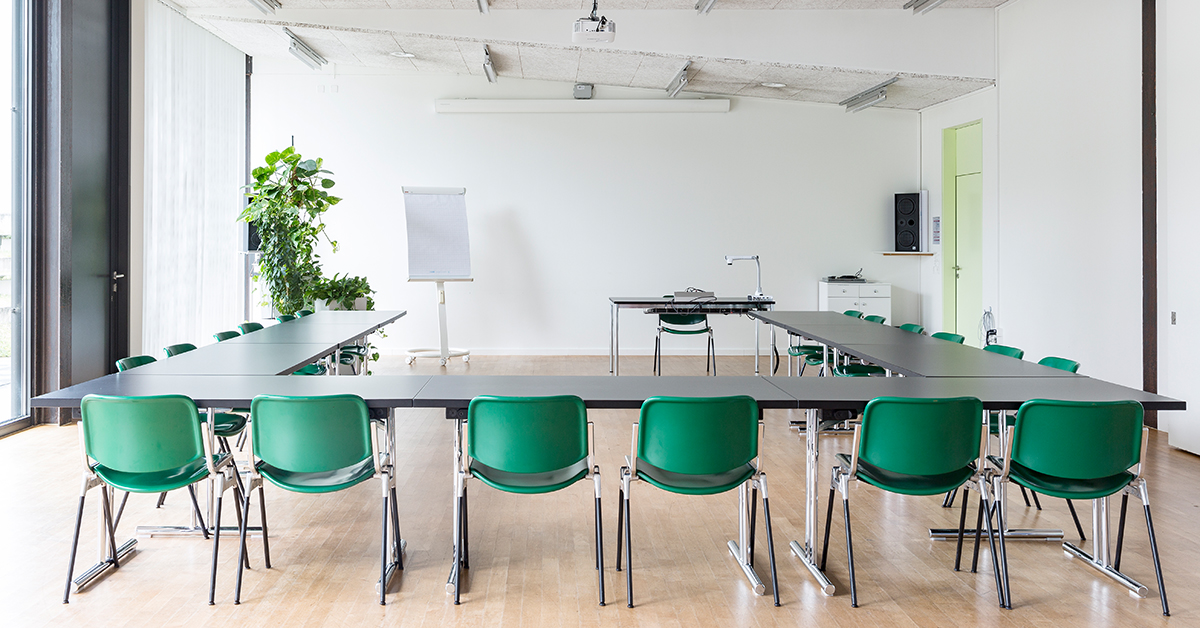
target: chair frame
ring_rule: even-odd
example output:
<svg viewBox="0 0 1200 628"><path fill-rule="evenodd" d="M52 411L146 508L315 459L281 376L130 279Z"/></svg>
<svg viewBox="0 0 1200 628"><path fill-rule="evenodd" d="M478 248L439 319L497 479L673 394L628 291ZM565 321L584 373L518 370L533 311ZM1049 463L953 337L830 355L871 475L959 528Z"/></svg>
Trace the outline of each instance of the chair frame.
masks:
<svg viewBox="0 0 1200 628"><path fill-rule="evenodd" d="M455 495L453 513L454 560L447 584L447 591L453 593L455 606L460 604L462 571L469 570L469 541L467 480L474 477L471 468L471 459L468 453L469 433L469 423L465 410L457 420L454 436L455 475L454 486ZM603 566L603 537L601 497L601 471L596 461L594 423L589 419L586 423L588 440L587 473L584 479L591 479L594 487L596 556L596 566L598 577L599 605L606 606Z"/></svg>
<svg viewBox="0 0 1200 628"><path fill-rule="evenodd" d="M396 573L403 570L407 543L401 536L396 488L394 451L395 435L394 409L389 407L386 421L370 420L371 456L375 473L380 478L383 503L380 579L375 586L380 606L386 605L386 594L389 586ZM259 473L255 460L252 429L245 430L250 453L250 469L247 475L243 509L246 514L239 531L241 551L246 554L247 523L249 519L250 497L257 488L259 495L261 524L266 568L271 569L263 476ZM235 592L235 605L240 604L243 569L243 563L239 562Z"/></svg>
<svg viewBox="0 0 1200 628"><path fill-rule="evenodd" d="M708 337L706 356L706 372L716 376L717 372L713 330L707 319L706 313L704 323L697 323L705 325L703 330L689 330L684 333L675 335L700 335L706 332ZM662 376L662 356L661 343L663 333L672 327L662 321L660 312L656 334L654 354L653 371L655 375Z"/></svg>
<svg viewBox="0 0 1200 628"><path fill-rule="evenodd" d="M1092 530L1095 555L1088 553L1072 543L1064 541L1061 546L1064 551L1129 589L1133 594L1143 598L1148 597L1149 589L1120 570L1128 500L1131 495L1136 497L1142 502L1163 616L1170 616L1156 537L1151 514L1147 483L1142 473L1148 448L1149 428L1143 426L1139 459L1133 470L1134 479L1118 492L1122 497L1116 549L1110 554L1109 535L1109 517L1108 498L1116 494L1092 500ZM1007 436L1003 452L1003 466L997 470L990 466L989 474L1000 503L998 510L1001 548L1004 544L1005 498L1007 485L1010 481L1013 441L1016 426L1006 427ZM1001 555L1005 588L1009 587L1007 555L1002 551Z"/></svg>
<svg viewBox="0 0 1200 628"><path fill-rule="evenodd" d="M757 496L760 491L762 496L774 605L780 607L778 582L766 478L763 468L763 445L765 428L761 407L759 413L757 439L757 454L753 462L755 471L753 476L738 486L738 541L728 540L727 547L748 580L755 595L765 595L766 588L753 568ZM626 459L626 465L621 468L618 509L618 537L616 570L621 572L622 539L624 543L626 568L627 608L634 608L633 597L630 496L632 484L638 481L636 464L638 436L641 421L633 425L630 455Z"/></svg>
<svg viewBox="0 0 1200 628"><path fill-rule="evenodd" d="M115 539L115 531L129 493L126 493L118 511L114 517L115 488L107 485L96 473L87 451L84 431L81 426L79 430L80 453L84 469L79 496L79 504L75 523L63 600L64 605L68 603L72 584L80 591L110 569L119 569L121 558L131 554L136 546L136 539L132 539L118 546ZM201 420L201 438L207 476L197 482L206 480L210 483L209 500L216 499L212 536L213 543L210 576L209 606L214 604L221 521L222 500L226 489L235 490L235 505L237 500L238 486L233 477L237 472L232 455L215 461L214 409L207 408L208 420ZM86 495L92 488L100 488L102 503L100 510L102 537L100 541L101 561L91 567L77 578L73 578ZM211 536L201 517L193 483L188 488L205 539Z"/></svg>

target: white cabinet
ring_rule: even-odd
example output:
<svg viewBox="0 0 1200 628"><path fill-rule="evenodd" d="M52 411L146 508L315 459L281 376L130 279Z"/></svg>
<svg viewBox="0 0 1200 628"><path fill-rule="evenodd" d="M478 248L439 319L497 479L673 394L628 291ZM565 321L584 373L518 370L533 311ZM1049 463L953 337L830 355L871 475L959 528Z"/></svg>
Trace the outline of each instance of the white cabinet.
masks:
<svg viewBox="0 0 1200 628"><path fill-rule="evenodd" d="M882 315L891 325L891 285L887 283L872 282L854 283L835 283L822 280L819 284L819 310L843 312L847 310L860 310L866 315Z"/></svg>

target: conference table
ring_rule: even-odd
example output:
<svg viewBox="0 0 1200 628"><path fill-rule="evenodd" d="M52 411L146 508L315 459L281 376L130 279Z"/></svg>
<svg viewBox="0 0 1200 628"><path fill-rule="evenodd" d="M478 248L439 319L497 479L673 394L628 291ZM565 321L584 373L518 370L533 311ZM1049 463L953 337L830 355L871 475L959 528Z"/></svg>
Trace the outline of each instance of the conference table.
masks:
<svg viewBox="0 0 1200 628"><path fill-rule="evenodd" d="M277 377L277 365L296 362L299 356L337 351L337 345L303 342L258 343L244 339L241 344L283 356L265 372L248 373L256 358L212 351L237 339L164 360L168 364L189 354L211 352L211 362L196 361L196 373L138 367L33 398L33 407L77 407L87 394L143 396L162 394L183 394L207 411L247 406L259 394L291 395L354 394L363 398L374 414L387 418L389 438L394 438L399 408L444 408L447 418L457 421L459 433L470 401L478 395L529 396L570 394L579 396L590 409L637 409L651 396L705 397L745 394L754 398L761 409L801 409L807 411L804 543L793 541L789 544L828 595L835 589L815 561L818 518L819 410L862 410L871 399L882 396L925 397L979 397L985 410L1015 410L1028 399L1047 398L1082 401L1137 400L1148 410L1185 410L1183 401L1044 367L1026 369L1021 361L871 323L855 325L825 316L798 317L823 313L754 312L752 316L868 360L889 358L894 371L908 377L840 378L789 377L517 376L464 376ZM340 335L354 339L402 316L402 311L348 326ZM871 335L875 328L896 331L895 339L881 336L873 344L855 342ZM733 552L758 594L765 591L741 556ZM325 325L319 319L295 327L337 327L336 316L326 316ZM1094 538L1107 541L1107 527L1093 516ZM247 360L233 373L216 369L234 358ZM948 356L959 369L937 368L937 356ZM250 333L248 337L318 316L313 316ZM742 548L748 532L743 522L738 532ZM942 351L947 344L971 353ZM973 376L992 368L997 376ZM293 339L312 340L298 331ZM742 509L750 507L743 496ZM303 348L292 354L292 345Z"/></svg>
<svg viewBox="0 0 1200 628"><path fill-rule="evenodd" d="M691 301L680 300L673 297L610 297L610 374L619 375L619 314L621 309L642 309L651 314L681 314L745 315L751 312L770 311L776 302L770 297L754 298L748 297L716 297ZM757 323L755 329L755 375L759 375L759 331ZM774 330L772 326L771 346L774 347Z"/></svg>

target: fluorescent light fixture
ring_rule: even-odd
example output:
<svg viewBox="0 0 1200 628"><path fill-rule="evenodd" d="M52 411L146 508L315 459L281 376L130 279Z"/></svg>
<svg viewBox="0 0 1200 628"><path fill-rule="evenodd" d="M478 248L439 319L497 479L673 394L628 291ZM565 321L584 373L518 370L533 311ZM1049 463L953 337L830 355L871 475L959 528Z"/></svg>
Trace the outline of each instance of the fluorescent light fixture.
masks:
<svg viewBox="0 0 1200 628"><path fill-rule="evenodd" d="M669 98L674 98L688 83L687 71L690 67L692 63L690 60L685 63L683 67L667 86L666 91Z"/></svg>
<svg viewBox="0 0 1200 628"><path fill-rule="evenodd" d="M488 14L490 10L488 0L477 0L478 7L481 14Z"/></svg>
<svg viewBox="0 0 1200 628"><path fill-rule="evenodd" d="M264 14L273 15L276 11L278 9L282 8L282 4L277 0L250 0L248 1Z"/></svg>
<svg viewBox="0 0 1200 628"><path fill-rule="evenodd" d="M415 54L407 52L402 50L400 51L394 51L388 54L394 57L401 58L415 58L416 56Z"/></svg>
<svg viewBox="0 0 1200 628"><path fill-rule="evenodd" d="M490 57L490 52L486 43L484 46L484 57L483 68L485 75L490 83L497 83L497 74L493 63Z"/></svg>
<svg viewBox="0 0 1200 628"><path fill-rule="evenodd" d="M291 41L289 52L307 66L314 70L320 69L321 66L328 64L328 61L302 40L289 29L284 26L283 31Z"/></svg>
<svg viewBox="0 0 1200 628"><path fill-rule="evenodd" d="M887 87L897 81L899 77L894 77L839 103L842 106L846 106L846 113L855 113L880 103L887 99Z"/></svg>
<svg viewBox="0 0 1200 628"><path fill-rule="evenodd" d="M709 13L715 4L716 0L698 0L695 6L695 8L700 15L704 15Z"/></svg>
<svg viewBox="0 0 1200 628"><path fill-rule="evenodd" d="M764 87L773 88L784 88L788 86L785 83L773 82L763 82L759 84Z"/></svg>
<svg viewBox="0 0 1200 628"><path fill-rule="evenodd" d="M926 13L946 2L946 0L909 0L903 7L903 9L913 9L914 14L918 15Z"/></svg>

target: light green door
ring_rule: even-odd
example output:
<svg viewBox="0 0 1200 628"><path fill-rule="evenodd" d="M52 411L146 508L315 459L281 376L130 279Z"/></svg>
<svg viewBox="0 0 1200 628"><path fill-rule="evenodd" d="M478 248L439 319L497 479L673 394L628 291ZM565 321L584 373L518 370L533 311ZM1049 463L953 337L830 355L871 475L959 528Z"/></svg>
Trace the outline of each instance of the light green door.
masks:
<svg viewBox="0 0 1200 628"><path fill-rule="evenodd" d="M945 324L951 330L966 337L966 343L979 347L978 326L982 313L982 123L975 123L968 126L945 130L944 142L943 233Z"/></svg>

